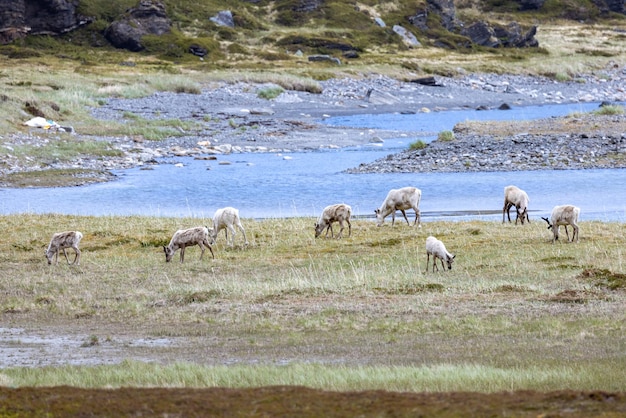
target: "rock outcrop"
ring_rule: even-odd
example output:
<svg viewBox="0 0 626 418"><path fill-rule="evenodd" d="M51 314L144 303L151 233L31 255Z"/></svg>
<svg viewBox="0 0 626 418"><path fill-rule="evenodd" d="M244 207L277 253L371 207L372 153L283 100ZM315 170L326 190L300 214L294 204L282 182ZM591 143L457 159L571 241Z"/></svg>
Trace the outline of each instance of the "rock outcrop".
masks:
<svg viewBox="0 0 626 418"><path fill-rule="evenodd" d="M129 9L126 14L111 24L105 31L104 35L109 42L116 47L126 49L135 52L145 49L145 47L141 42L142 37L149 34L156 35L162 35L171 31L171 21L167 16L164 4L158 1L142 0L136 8Z"/></svg>
<svg viewBox="0 0 626 418"><path fill-rule="evenodd" d="M91 18L80 15L77 11L78 0L0 0L0 44L6 44L29 35L57 35L65 33L91 22Z"/></svg>
<svg viewBox="0 0 626 418"><path fill-rule="evenodd" d="M428 0L426 8L418 10L416 14L408 18L409 22L428 36L437 36L436 25L452 33L458 34L468 38L469 42L458 42L459 47L468 47L472 44L495 48L500 47L512 47L519 48L540 46L535 37L537 29L535 25L523 33L519 24L515 22L505 26L481 20L470 24L458 21L456 17L456 10L453 0ZM520 8L538 8L543 4L543 0L523 0ZM436 45L445 47L445 44L435 41ZM434 14L437 19L432 19ZM428 34L432 31L433 35Z"/></svg>

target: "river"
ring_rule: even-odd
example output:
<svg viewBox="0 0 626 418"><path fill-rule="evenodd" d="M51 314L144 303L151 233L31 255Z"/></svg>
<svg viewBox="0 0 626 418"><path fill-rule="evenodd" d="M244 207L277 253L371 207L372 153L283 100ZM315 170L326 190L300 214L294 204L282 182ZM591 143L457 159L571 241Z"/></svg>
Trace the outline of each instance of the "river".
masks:
<svg viewBox="0 0 626 418"><path fill-rule="evenodd" d="M211 218L216 209L226 206L238 207L243 218L279 218L299 216L318 216L326 205L341 202L351 204L355 216L371 217L391 188L414 186L422 190L422 220L443 219L457 220L472 219L500 220L502 215L503 188L512 183L529 193L531 219L547 215L554 205L573 204L581 207L581 220L626 221L626 189L620 179L625 179L626 171L617 169L587 170L466 173L357 174L344 174L344 170L407 148L415 139L432 140L433 133L451 129L458 121L544 118L597 108L597 103L525 107L506 111L483 111L465 110L406 115L361 115L325 119L327 124L378 129L389 128L424 132L424 137L402 138L348 149L282 154L234 154L220 157L218 162L183 158L166 161L148 170L136 168L116 172L118 179L112 182L78 187L47 189L0 189L0 214L25 213L52 213L105 216L110 215L133 215Z"/></svg>

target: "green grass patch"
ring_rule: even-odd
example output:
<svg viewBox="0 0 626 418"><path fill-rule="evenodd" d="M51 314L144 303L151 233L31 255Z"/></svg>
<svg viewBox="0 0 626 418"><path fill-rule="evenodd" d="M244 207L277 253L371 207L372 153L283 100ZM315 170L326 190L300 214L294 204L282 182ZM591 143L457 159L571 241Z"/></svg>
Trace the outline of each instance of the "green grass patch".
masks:
<svg viewBox="0 0 626 418"><path fill-rule="evenodd" d="M618 105L605 105L607 106L602 106L598 109L592 112L593 114L598 115L623 115L625 112L624 106Z"/></svg>
<svg viewBox="0 0 626 418"><path fill-rule="evenodd" d="M422 140L418 140L414 142L413 142L409 145L409 149L412 150L419 150L423 149L427 147L427 144Z"/></svg>
<svg viewBox="0 0 626 418"><path fill-rule="evenodd" d="M460 365L443 364L428 366L367 366L347 367L297 363L278 367L265 365L203 366L181 362L168 365L148 364L132 361L126 361L118 366L77 367L73 366L35 369L5 369L2 373L2 382L14 387L38 387L67 385L84 388L154 387L159 386L191 388L221 387L228 388L249 388L267 386L302 386L337 391L359 391L381 389L400 392L463 392L470 388L475 392L491 393L505 387L510 391L521 390L551 391L560 389L581 390L590 387L602 387L609 391L621 391L620 380L609 379L604 383L601 376L625 374L626 370L621 367L612 368L610 364L596 365L576 364L550 367L502 368L470 364ZM94 345L92 336L81 349L89 349Z"/></svg>
<svg viewBox="0 0 626 418"><path fill-rule="evenodd" d="M274 86L272 87L268 87L262 88L257 91L257 96L264 99L269 100L274 99L284 92L283 88L278 86Z"/></svg>
<svg viewBox="0 0 626 418"><path fill-rule="evenodd" d="M112 176L108 171L103 171L84 169L47 169L34 171L10 173L0 177L0 183L5 187L19 188L28 187L64 187L89 184L110 181Z"/></svg>
<svg viewBox="0 0 626 418"><path fill-rule="evenodd" d="M455 138L454 132L448 130L444 130L439 133L437 139L439 141L446 142L453 141Z"/></svg>

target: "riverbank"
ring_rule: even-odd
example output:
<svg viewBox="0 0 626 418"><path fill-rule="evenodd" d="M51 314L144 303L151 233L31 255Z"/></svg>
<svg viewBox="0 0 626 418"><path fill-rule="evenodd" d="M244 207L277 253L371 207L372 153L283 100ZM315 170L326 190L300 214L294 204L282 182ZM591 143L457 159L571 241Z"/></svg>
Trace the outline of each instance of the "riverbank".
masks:
<svg viewBox="0 0 626 418"><path fill-rule="evenodd" d="M135 167L156 165L165 157L190 156L198 158L214 158L233 153L310 151L359 145L401 137L415 137L418 133L393 129L357 129L349 127L331 127L322 122L327 117L361 114L437 112L459 109L487 109L563 103L600 102L614 103L626 101L626 68L610 63L605 69L594 74L582 75L568 82L558 82L547 78L488 74L469 74L458 77L433 77L433 84L422 84L419 79L402 81L375 74L321 81L322 92L318 94L299 91L285 91L272 100L261 98L258 92L273 86L244 83L214 83L197 94L163 92L139 99L111 99L91 111L94 117L102 120L133 121L128 115L149 120L177 120L195 122L203 127L200 131L186 132L158 141L148 140L140 136L104 137L85 136L79 132L69 133L50 132L38 129L2 136L0 144L7 151L0 166L0 187L43 187L79 185L110 180L114 178L110 171ZM486 158L478 153L474 162L467 163L465 145L477 143L470 136L483 134L457 130L455 144L461 148L438 149L430 166L432 170L441 170L443 160L461 164L460 172L469 166L476 170L529 169L529 163L520 164L514 159L489 157L493 147L503 145L504 141L485 142ZM33 150L61 141L74 142L93 140L107 143L119 153L105 157L82 154L67 159L38 157L38 153L24 157L17 150L26 148ZM579 125L585 124L585 139L606 136L606 130L625 133L623 118L597 120L585 117L575 119ZM405 152L377 163L376 167L370 165L358 167L355 172L383 172L395 170L414 170L416 166L424 164L422 160L409 161ZM557 138L552 133L554 119L531 122L534 129L543 131L537 142L567 141L567 132ZM518 127L512 122L505 132L511 142L519 141L519 135L530 130L528 126ZM616 162L584 156L584 168L613 166ZM555 157L569 168L578 168L575 154L565 158ZM63 182L49 181L52 171L63 174ZM550 168L541 155L534 169ZM610 145L599 144L608 154ZM502 155L515 151L503 150Z"/></svg>
<svg viewBox="0 0 626 418"><path fill-rule="evenodd" d="M347 170L350 173L390 173L435 172L523 171L538 170L574 170L598 168L626 168L626 115L585 115L528 121L508 122L466 122L455 125L452 139L443 138L432 142L420 149L411 149Z"/></svg>

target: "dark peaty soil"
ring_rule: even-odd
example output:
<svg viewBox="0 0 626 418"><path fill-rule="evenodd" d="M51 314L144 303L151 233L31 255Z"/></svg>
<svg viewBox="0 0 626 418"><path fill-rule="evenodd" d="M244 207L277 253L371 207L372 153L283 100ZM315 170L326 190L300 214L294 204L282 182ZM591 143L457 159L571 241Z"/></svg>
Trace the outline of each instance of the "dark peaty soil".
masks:
<svg viewBox="0 0 626 418"><path fill-rule="evenodd" d="M189 417L358 417L476 417L499 416L530 417L617 417L626 416L626 394L620 393L562 391L545 393L528 391L487 394L465 392L449 393L401 393L380 391L340 392L323 391L301 387L276 386L272 387L241 389L212 388L206 389L125 388L119 389L79 389L71 387L0 389L0 416L21 417L83 417L90 416L103 417L146 416Z"/></svg>

